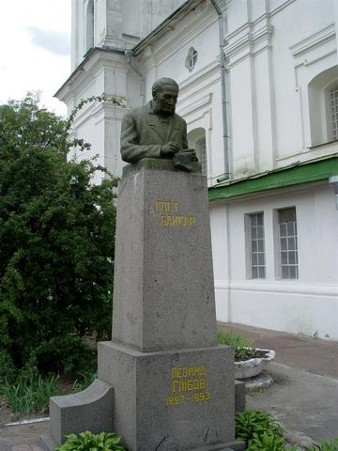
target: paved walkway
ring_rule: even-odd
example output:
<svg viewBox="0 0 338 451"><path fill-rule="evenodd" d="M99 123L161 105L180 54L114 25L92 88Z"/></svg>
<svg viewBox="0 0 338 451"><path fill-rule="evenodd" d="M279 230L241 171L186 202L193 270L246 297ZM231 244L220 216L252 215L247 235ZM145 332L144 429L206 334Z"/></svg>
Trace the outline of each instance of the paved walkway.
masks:
<svg viewBox="0 0 338 451"><path fill-rule="evenodd" d="M247 406L256 409L263 409L269 411L283 423L292 437L304 439L304 435L309 437L318 442L338 437L338 342L294 336L289 334L233 324L219 324L225 329L244 334L253 340L255 347L275 349L276 353L275 362L270 364L269 371L274 380L272 386L260 392L247 394ZM49 422L40 423L21 426L8 426L0 428L0 451L41 451L39 444L39 436L48 434Z"/></svg>
<svg viewBox="0 0 338 451"><path fill-rule="evenodd" d="M280 421L295 439L301 438L302 444L307 441L304 435L318 442L338 437L338 342L326 340L306 338L285 333L232 324L223 324L224 329L243 334L252 339L255 347L272 349L276 351L275 362L269 364L268 371L274 381L271 387L260 392L247 394L247 407L269 411Z"/></svg>

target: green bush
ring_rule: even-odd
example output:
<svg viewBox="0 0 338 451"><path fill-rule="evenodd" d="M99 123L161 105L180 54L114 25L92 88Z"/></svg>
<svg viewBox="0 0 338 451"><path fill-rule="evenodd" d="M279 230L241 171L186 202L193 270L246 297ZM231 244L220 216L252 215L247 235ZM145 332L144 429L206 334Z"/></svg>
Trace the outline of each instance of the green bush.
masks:
<svg viewBox="0 0 338 451"><path fill-rule="evenodd" d="M248 441L247 451L285 451L285 440L283 436L277 435L270 431L267 432L264 432L260 434L254 433L252 438Z"/></svg>
<svg viewBox="0 0 338 451"><path fill-rule="evenodd" d="M97 354L95 349L88 345L85 340L75 334L66 334L63 336L52 336L41 343L31 352L29 363L32 367L37 367L39 371L43 373L47 372L77 374L94 370L96 367Z"/></svg>
<svg viewBox="0 0 338 451"><path fill-rule="evenodd" d="M281 438L283 437L283 431L280 425L274 417L267 412L256 410L246 409L245 411L236 413L235 420L235 427L236 439L244 441L248 446L251 440L255 439L256 443L265 434ZM268 441L273 439L267 437L263 440Z"/></svg>
<svg viewBox="0 0 338 451"><path fill-rule="evenodd" d="M7 351L3 349L1 350L0 351L0 389L6 378L8 381L12 381L15 379L17 371L14 365L11 357L8 351Z"/></svg>
<svg viewBox="0 0 338 451"><path fill-rule="evenodd" d="M109 433L103 432L99 434L94 434L88 431L86 431L77 435L73 434L66 436L66 440L64 444L57 448L55 451L100 451L98 450L107 451L124 451L127 449L120 444L121 437L114 433Z"/></svg>
<svg viewBox="0 0 338 451"><path fill-rule="evenodd" d="M312 446L310 449L309 447L309 451L338 451L338 438L336 438L329 441L325 441L323 442L318 446Z"/></svg>
<svg viewBox="0 0 338 451"><path fill-rule="evenodd" d="M28 363L42 373L86 370L90 352L82 341L89 335L106 340L110 334L113 284L113 269L115 222L114 188L118 182L92 160L67 159L68 149L76 147L79 151L89 149L89 145L80 140L68 139L69 124L54 114L38 106L38 97L29 93L23 101L11 101L5 105L0 105L0 321L0 378L11 376L3 368L16 372ZM97 175L103 180L95 185L92 179Z"/></svg>

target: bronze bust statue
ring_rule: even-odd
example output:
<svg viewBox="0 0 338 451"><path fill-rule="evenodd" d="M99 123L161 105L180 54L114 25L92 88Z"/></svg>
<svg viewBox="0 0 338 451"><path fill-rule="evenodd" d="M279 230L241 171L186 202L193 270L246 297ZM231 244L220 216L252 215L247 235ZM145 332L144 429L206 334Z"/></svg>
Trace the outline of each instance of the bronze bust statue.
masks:
<svg viewBox="0 0 338 451"><path fill-rule="evenodd" d="M176 169L191 172L200 172L200 165L196 156L195 150L188 148L187 131L187 126L185 120L174 112L177 101L179 90L178 84L173 79L167 78L161 78L154 83L152 87L152 100L145 105L128 112L124 116L122 120L121 137L121 155L123 161L133 164L144 158L167 159L172 160Z"/></svg>

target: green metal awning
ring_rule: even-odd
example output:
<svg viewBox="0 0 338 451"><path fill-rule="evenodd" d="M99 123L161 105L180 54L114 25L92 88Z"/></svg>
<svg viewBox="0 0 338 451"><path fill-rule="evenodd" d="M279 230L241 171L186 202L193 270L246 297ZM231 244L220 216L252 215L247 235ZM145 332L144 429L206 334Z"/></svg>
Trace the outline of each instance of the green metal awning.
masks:
<svg viewBox="0 0 338 451"><path fill-rule="evenodd" d="M258 192L314 182L326 180L330 177L338 174L338 154L334 154L320 159L299 163L283 168L248 177L244 179L229 181L223 183L212 187L208 190L209 201L215 201Z"/></svg>

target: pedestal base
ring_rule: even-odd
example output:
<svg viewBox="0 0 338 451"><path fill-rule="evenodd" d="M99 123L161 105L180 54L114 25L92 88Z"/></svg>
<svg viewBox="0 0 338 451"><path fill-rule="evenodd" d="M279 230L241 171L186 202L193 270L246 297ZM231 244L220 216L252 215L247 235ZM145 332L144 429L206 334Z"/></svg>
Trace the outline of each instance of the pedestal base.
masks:
<svg viewBox="0 0 338 451"><path fill-rule="evenodd" d="M99 378L114 387L114 431L121 435L124 443L130 451L182 451L198 449L221 449L214 446L223 446L234 441L234 425L235 397L233 349L224 346L186 350L143 353L112 342L103 342L99 344L98 374Z"/></svg>
<svg viewBox="0 0 338 451"><path fill-rule="evenodd" d="M98 379L96 379L88 388L78 393L64 396L57 396L50 398L49 410L50 418L50 436L41 437L41 445L45 451L54 450L56 446L62 444L65 436L71 433L78 433L88 430L94 433L98 433L104 431L112 431L113 427L114 394L113 389L110 385Z"/></svg>

